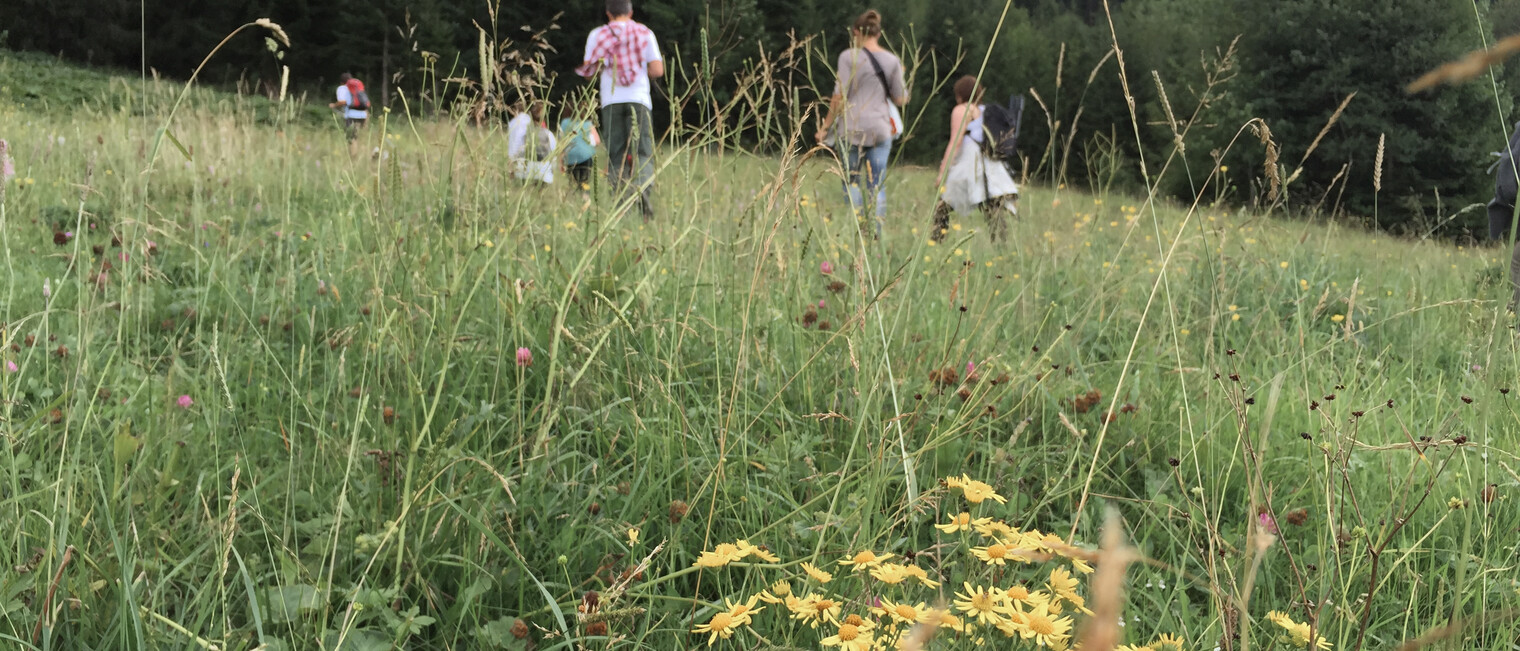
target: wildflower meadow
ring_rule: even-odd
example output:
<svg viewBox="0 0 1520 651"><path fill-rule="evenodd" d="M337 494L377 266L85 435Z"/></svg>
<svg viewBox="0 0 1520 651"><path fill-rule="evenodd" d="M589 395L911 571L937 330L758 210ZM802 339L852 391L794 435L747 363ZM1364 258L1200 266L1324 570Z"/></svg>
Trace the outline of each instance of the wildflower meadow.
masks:
<svg viewBox="0 0 1520 651"><path fill-rule="evenodd" d="M853 217L840 193L838 164L798 120L775 151L665 136L657 153L655 219L604 191L522 184L507 169L502 130L450 113L426 118L379 110L351 147L334 117L304 109L298 97L245 97L161 81L76 72L98 96L58 106L0 88L6 180L0 190L0 434L0 645L18 649L1086 649L1090 650L1511 649L1519 638L1519 361L1504 249L1241 205L1227 185L1196 203L1028 178L1004 242L990 243L980 217L953 217L942 243L930 239L936 170L899 164L886 180L891 205L879 241ZM0 53L0 81L60 64ZM1230 155L1277 155L1251 135ZM1169 174L1165 152L1144 162L1151 174Z"/></svg>

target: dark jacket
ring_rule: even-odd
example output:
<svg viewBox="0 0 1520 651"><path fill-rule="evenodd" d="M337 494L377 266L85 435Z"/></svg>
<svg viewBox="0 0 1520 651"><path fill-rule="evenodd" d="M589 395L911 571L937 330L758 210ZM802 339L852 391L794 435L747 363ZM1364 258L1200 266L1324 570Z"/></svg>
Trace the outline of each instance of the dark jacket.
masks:
<svg viewBox="0 0 1520 651"><path fill-rule="evenodd" d="M1507 151L1503 152L1497 164L1494 199L1488 203L1489 223L1489 233L1491 238L1498 239L1505 236L1514 218L1514 210L1517 193L1517 173L1515 163L1515 156L1520 153L1520 122L1517 122L1508 144Z"/></svg>

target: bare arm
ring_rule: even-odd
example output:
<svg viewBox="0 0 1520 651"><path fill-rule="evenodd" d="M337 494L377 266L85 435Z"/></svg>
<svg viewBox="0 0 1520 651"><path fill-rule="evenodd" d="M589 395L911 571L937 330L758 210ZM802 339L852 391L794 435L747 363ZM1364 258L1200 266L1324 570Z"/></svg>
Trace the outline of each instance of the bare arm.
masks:
<svg viewBox="0 0 1520 651"><path fill-rule="evenodd" d="M665 71L664 61L650 61L647 66L648 70L648 75L651 79L664 77Z"/></svg>
<svg viewBox="0 0 1520 651"><path fill-rule="evenodd" d="M601 144L601 140L599 134L594 126L592 126L590 132L590 143L592 147L596 147Z"/></svg>
<svg viewBox="0 0 1520 651"><path fill-rule="evenodd" d="M825 140L834 123L836 116L839 111L843 101L843 95L836 93L831 96L829 103L827 112L819 129L815 136L820 142Z"/></svg>
<svg viewBox="0 0 1520 651"><path fill-rule="evenodd" d="M952 111L950 118L950 125L948 142L942 158L938 173L938 187L943 185L948 167L958 147L960 140L957 136L961 129L957 129L964 121L965 105L958 105Z"/></svg>

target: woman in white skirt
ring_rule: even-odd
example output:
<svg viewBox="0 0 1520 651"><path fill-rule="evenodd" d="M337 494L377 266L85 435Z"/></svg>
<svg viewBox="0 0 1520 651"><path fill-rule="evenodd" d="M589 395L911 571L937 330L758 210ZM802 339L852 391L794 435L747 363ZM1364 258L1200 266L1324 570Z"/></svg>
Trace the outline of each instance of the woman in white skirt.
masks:
<svg viewBox="0 0 1520 651"><path fill-rule="evenodd" d="M978 86L975 77L967 75L957 81L954 87L957 103L951 114L951 136L939 171L941 195L935 210L932 238L938 242L948 235L950 211L964 215L978 209L986 217L993 242L1007 238L1006 214L1017 216L1016 203L1020 191L1003 162L985 155L982 144L986 136L983 126L982 88Z"/></svg>

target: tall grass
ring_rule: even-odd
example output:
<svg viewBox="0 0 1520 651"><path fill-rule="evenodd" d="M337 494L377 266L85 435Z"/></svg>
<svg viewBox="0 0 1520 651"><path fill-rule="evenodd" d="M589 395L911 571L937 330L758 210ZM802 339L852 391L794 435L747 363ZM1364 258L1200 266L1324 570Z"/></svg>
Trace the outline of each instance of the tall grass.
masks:
<svg viewBox="0 0 1520 651"><path fill-rule="evenodd" d="M945 477L985 480L1009 502L975 507L1016 527L1058 533L1081 559L1098 542L1104 508L1117 514L1093 584L1095 611L1122 615L1087 639L1139 645L1167 632L1200 649L1290 647L1267 613L1280 610L1340 648L1385 648L1420 637L1455 648L1508 649L1516 638L1515 500L1517 354L1496 252L1147 198L1029 185L1008 245L998 249L958 218L945 245L928 241L934 171L900 166L888 178L893 211L881 242L864 240L841 198L831 157L802 147L807 117L764 114L775 72L755 72L750 95L727 106L789 144L777 158L707 151L701 136L669 140L658 159L659 220L639 224L625 202L516 183L500 156L502 133L456 118L424 122L379 114L353 149L336 126L268 118L232 99L193 95L170 125L184 152L166 148L148 176L149 153L178 90L150 82L137 111L101 107L46 113L0 103L0 128L19 164L0 205L6 274L0 380L5 580L0 581L0 636L19 648L690 648L708 643L690 630L782 577L804 582L803 561L834 571L844 611L859 614L890 590L834 563L866 548L911 558L942 585L911 594L929 606L952 603L963 581L1011 586L1014 576L957 551L977 540L932 528L969 508ZM836 631L793 621L775 604L723 647L812 647ZM780 562L693 569L703 552L740 539L766 546ZM973 647L980 635L941 632L928 648ZM1135 554L1127 572L1103 571L1123 541ZM1165 152L1145 163L1153 188L1166 167Z"/></svg>

